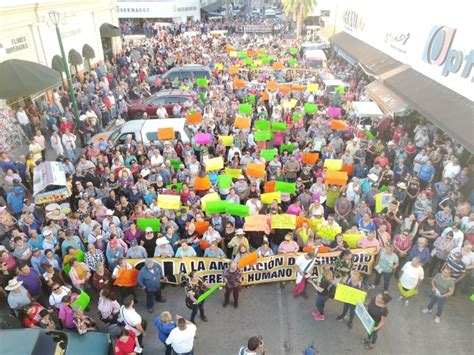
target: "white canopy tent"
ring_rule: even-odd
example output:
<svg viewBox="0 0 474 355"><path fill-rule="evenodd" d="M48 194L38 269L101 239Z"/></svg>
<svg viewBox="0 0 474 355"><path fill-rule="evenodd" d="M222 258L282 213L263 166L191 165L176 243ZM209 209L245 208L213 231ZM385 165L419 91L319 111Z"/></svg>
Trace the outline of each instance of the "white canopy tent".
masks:
<svg viewBox="0 0 474 355"><path fill-rule="evenodd" d="M383 113L375 102L369 102L357 101L352 103L352 107L355 115L359 118L369 117L372 118L379 118L383 117Z"/></svg>

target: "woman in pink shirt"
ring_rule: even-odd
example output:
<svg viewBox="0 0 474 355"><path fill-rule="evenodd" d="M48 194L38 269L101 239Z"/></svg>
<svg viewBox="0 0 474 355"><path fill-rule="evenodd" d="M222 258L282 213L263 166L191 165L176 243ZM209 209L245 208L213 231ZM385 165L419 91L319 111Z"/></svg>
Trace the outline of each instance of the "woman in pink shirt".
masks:
<svg viewBox="0 0 474 355"><path fill-rule="evenodd" d="M280 245L278 249L278 253L281 254L291 253L295 253L299 251L299 247L297 243L294 240L294 236L290 233L289 233L285 235L285 239Z"/></svg>
<svg viewBox="0 0 474 355"><path fill-rule="evenodd" d="M412 240L410 237L410 230L404 230L401 234L397 234L393 239L393 244L395 251L399 258L399 265L404 265L412 245ZM395 277L399 278L400 267L395 273Z"/></svg>
<svg viewBox="0 0 474 355"><path fill-rule="evenodd" d="M299 216L302 210L301 204L302 203L298 200L289 206L286 212L287 214L291 214L297 216Z"/></svg>
<svg viewBox="0 0 474 355"><path fill-rule="evenodd" d="M376 248L376 253L378 254L381 248L381 244L379 240L376 237L376 232L374 231L370 231L367 235L358 240L357 246L360 248Z"/></svg>

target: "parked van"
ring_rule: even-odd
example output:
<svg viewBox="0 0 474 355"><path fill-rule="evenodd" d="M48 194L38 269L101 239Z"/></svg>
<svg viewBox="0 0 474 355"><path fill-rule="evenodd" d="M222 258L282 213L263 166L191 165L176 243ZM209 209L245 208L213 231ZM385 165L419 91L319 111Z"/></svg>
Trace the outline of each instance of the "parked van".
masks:
<svg viewBox="0 0 474 355"><path fill-rule="evenodd" d="M336 79L334 80L324 80L324 84L326 93L328 94L332 94L336 92L336 88L340 86L343 86L347 88L347 86L343 81Z"/></svg>
<svg viewBox="0 0 474 355"><path fill-rule="evenodd" d="M318 69L321 68L326 68L327 66L327 59L325 54L324 51L317 49L319 50L306 50L304 54L306 66L312 68Z"/></svg>
<svg viewBox="0 0 474 355"><path fill-rule="evenodd" d="M164 74L162 78L164 80L168 80L172 81L177 78L181 80L188 79L193 80L197 78L205 78L209 79L211 76L211 72L209 67L201 65L195 64L187 64L181 67L174 67Z"/></svg>
<svg viewBox="0 0 474 355"><path fill-rule="evenodd" d="M148 146L152 140L159 148L163 145L158 138L158 128L173 128L175 132L175 141L179 139L184 143L190 142L191 132L186 125L186 118L175 118L173 119L152 119L127 121L124 124L109 131L103 132L91 137L88 143L98 143L102 139L106 142L109 140L113 141L115 145L122 144L126 141L128 134L132 135L133 139L138 142L142 142L146 146Z"/></svg>

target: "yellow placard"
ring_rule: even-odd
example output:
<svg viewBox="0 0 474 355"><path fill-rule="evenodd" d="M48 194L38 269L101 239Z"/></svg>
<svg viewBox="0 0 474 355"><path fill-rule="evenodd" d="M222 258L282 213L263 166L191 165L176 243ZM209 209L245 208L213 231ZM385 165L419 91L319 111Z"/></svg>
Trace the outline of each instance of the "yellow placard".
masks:
<svg viewBox="0 0 474 355"><path fill-rule="evenodd" d="M291 101L285 101L281 103L281 104L284 109L288 109L292 108L291 103Z"/></svg>
<svg viewBox="0 0 474 355"><path fill-rule="evenodd" d="M224 161L222 157L215 157L217 158L212 158L207 160L205 164L206 168L206 171L213 171L223 169L224 165Z"/></svg>
<svg viewBox="0 0 474 355"><path fill-rule="evenodd" d="M313 93L318 91L319 89L319 85L315 83L309 83L307 86L307 90L308 92L312 92Z"/></svg>
<svg viewBox="0 0 474 355"><path fill-rule="evenodd" d="M297 100L295 99L291 99L290 102L290 108L295 108L297 104Z"/></svg>
<svg viewBox="0 0 474 355"><path fill-rule="evenodd" d="M253 63L255 66L259 66L262 65L262 61L260 60L254 60Z"/></svg>
<svg viewBox="0 0 474 355"><path fill-rule="evenodd" d="M251 215L246 217L245 218L244 231L259 231L270 232L270 227L268 222L269 216L265 215Z"/></svg>
<svg viewBox="0 0 474 355"><path fill-rule="evenodd" d="M343 235L343 240L348 244L349 248L357 248L357 241L365 235L362 233L346 233L344 234Z"/></svg>
<svg viewBox="0 0 474 355"><path fill-rule="evenodd" d="M219 140L227 147L232 145L233 143L233 136L219 136Z"/></svg>
<svg viewBox="0 0 474 355"><path fill-rule="evenodd" d="M160 194L158 197L158 207L165 209L180 209L181 204L179 195L168 195Z"/></svg>
<svg viewBox="0 0 474 355"><path fill-rule="evenodd" d="M216 70L222 71L224 67L223 63L216 63L215 66Z"/></svg>
<svg viewBox="0 0 474 355"><path fill-rule="evenodd" d="M342 228L340 226L336 226L332 225L323 224L318 228L317 235L322 238L330 240L334 240L337 234L342 232Z"/></svg>
<svg viewBox="0 0 474 355"><path fill-rule="evenodd" d="M261 202L264 204L270 204L274 201L272 200L277 200L279 204L281 201L281 193L279 190L278 192L274 192L266 193L261 194Z"/></svg>
<svg viewBox="0 0 474 355"><path fill-rule="evenodd" d="M296 217L295 215L287 214L282 214L278 215L272 215L271 220L271 225L272 229L295 229L296 227Z"/></svg>
<svg viewBox="0 0 474 355"><path fill-rule="evenodd" d="M343 164L343 160L341 159L326 159L324 162L324 167L332 171L340 171L342 168Z"/></svg>
<svg viewBox="0 0 474 355"><path fill-rule="evenodd" d="M238 53L237 51L230 51L229 53L229 57L233 58L237 57Z"/></svg>
<svg viewBox="0 0 474 355"><path fill-rule="evenodd" d="M206 204L207 202L216 201L221 201L219 194L216 192L212 193L210 193L206 195L201 198L201 202L202 210L205 211L206 211Z"/></svg>
<svg viewBox="0 0 474 355"><path fill-rule="evenodd" d="M384 208L388 207L392 199L392 194L390 193L383 192L376 195L375 196L375 203L376 203L375 207L375 211L376 213L380 213Z"/></svg>
<svg viewBox="0 0 474 355"><path fill-rule="evenodd" d="M340 283L337 286L334 299L338 301L355 305L360 301L360 302L364 303L366 298L367 294L366 292Z"/></svg>
<svg viewBox="0 0 474 355"><path fill-rule="evenodd" d="M225 168L225 174L237 179L242 173L241 169L237 169Z"/></svg>

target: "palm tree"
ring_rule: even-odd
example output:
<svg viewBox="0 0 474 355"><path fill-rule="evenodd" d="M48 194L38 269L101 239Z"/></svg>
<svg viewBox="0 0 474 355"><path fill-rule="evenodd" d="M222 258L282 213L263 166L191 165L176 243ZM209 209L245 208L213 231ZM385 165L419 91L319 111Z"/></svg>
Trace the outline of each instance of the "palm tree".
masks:
<svg viewBox="0 0 474 355"><path fill-rule="evenodd" d="M302 26L304 20L308 15L314 8L316 6L317 0L282 0L284 10L287 15L292 14L296 22L296 26L297 38L299 40L301 36Z"/></svg>

